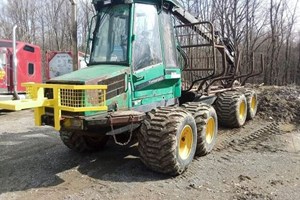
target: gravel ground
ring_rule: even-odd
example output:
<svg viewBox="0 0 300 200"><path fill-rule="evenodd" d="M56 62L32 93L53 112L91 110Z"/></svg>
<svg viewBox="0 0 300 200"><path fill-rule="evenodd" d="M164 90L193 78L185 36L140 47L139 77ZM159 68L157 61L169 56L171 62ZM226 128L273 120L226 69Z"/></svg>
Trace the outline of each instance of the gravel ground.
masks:
<svg viewBox="0 0 300 200"><path fill-rule="evenodd" d="M136 144L131 144L125 147L116 146L111 140L104 150L97 153L81 154L75 153L66 148L60 140L57 132L52 127L35 127L33 123L33 111L28 110L17 112L0 112L0 119L2 123L0 130L0 199L107 199L222 199L237 199L241 200L248 199L300 199L300 123L296 119L288 121L265 119L265 115L260 115L252 121L248 121L244 127L239 129L220 129L218 140L213 152L207 156L196 158L185 173L176 177L171 177L150 171L140 162Z"/></svg>

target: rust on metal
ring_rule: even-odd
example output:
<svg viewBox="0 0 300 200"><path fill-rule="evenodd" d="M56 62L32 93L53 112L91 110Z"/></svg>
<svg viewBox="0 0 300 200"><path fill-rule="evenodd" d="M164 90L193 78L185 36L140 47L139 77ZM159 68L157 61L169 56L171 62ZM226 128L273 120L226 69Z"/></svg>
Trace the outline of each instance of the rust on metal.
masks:
<svg viewBox="0 0 300 200"><path fill-rule="evenodd" d="M140 123L143 119L144 121L145 114L141 112L135 111L117 111L110 114L109 115L108 120L108 124L111 125L117 126L119 125L123 125L131 123Z"/></svg>

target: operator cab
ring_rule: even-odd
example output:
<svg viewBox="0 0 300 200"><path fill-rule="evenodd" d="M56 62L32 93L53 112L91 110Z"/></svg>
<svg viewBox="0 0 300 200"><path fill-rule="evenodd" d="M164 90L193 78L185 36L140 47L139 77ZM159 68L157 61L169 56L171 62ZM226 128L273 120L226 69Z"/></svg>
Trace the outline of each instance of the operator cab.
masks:
<svg viewBox="0 0 300 200"><path fill-rule="evenodd" d="M97 14L93 18L91 25L95 27L93 30L91 39L92 45L91 49L89 66L105 66L111 68L117 65L128 69L128 80L126 84L131 90L129 95L133 97L128 102L128 108L132 107L144 112L146 112L154 108L158 105L175 105L181 94L181 71L177 58L177 54L173 22L170 11L164 9L160 2L147 0L127 1L112 1L94 0L94 3ZM148 105L146 109L137 107ZM108 85L108 94L110 89Z"/></svg>
<svg viewBox="0 0 300 200"><path fill-rule="evenodd" d="M158 7L158 4L150 1L112 1L94 0L94 4L98 14L93 18L94 20L95 27L92 38L92 44L90 61L89 65L102 64L109 64L132 65L134 71L150 66L163 63L167 66L177 67L176 46L173 31L173 25L171 16L166 10L162 10L162 7Z"/></svg>

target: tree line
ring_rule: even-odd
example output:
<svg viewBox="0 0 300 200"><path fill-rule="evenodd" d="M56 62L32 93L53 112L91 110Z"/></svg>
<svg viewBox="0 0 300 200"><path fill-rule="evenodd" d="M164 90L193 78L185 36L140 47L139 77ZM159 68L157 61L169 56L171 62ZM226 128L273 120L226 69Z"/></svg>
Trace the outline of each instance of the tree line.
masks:
<svg viewBox="0 0 300 200"><path fill-rule="evenodd" d="M262 75L251 80L254 82L262 82L269 85L273 85L300 84L300 29L297 25L297 6L300 2L296 0L292 2L288 0L180 0L180 3L190 12L201 20L210 21L215 25L215 29L218 30L221 37L231 39L238 55L242 55L241 64L241 71L247 71L252 64L258 65L257 59L259 54L264 54L265 69ZM0 39L11 39L13 25L18 23L17 39L23 41L36 44L40 46L44 52L48 50L67 51L71 50L72 40L71 35L72 31L71 16L71 4L69 0L17 0L8 0L0 8ZM91 1L85 0L77 0L78 8L78 46L80 51L85 51L86 42L88 35L88 27L90 19L95 13ZM251 59L254 55L255 59Z"/></svg>

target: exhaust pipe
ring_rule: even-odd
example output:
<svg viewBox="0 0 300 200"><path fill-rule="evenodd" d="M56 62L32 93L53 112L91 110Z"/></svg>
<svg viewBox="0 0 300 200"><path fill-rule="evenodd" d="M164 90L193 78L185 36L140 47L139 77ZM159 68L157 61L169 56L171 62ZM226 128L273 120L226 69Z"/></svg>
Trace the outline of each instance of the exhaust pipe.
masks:
<svg viewBox="0 0 300 200"><path fill-rule="evenodd" d="M19 100L20 98L17 91L17 65L16 48L16 31L17 25L14 25L13 30L13 63L12 61L13 65L13 99L15 100Z"/></svg>

